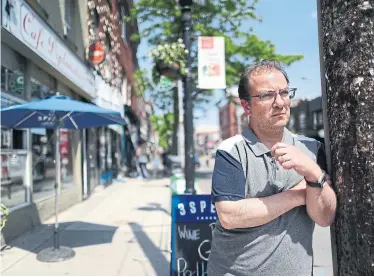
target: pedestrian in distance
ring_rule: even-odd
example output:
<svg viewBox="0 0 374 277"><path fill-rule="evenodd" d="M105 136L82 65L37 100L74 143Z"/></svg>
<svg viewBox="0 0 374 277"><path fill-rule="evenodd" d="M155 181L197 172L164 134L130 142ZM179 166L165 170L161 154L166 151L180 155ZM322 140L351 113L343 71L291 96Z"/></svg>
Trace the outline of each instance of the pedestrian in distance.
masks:
<svg viewBox="0 0 374 277"><path fill-rule="evenodd" d="M158 178L159 174L159 169L161 161L160 160L159 152L156 149L153 154L153 158L152 162L153 168L153 178Z"/></svg>
<svg viewBox="0 0 374 277"><path fill-rule="evenodd" d="M147 149L146 144L145 142L141 142L138 147L137 152L138 163L140 174L139 178L149 178L150 176L150 175L147 168L148 159L147 154Z"/></svg>
<svg viewBox="0 0 374 277"><path fill-rule="evenodd" d="M238 90L242 106L250 122L247 130L222 142L217 150L212 181L212 200L216 207L218 218L213 234L211 250L208 263L208 275L312 275L313 261L312 236L316 224L327 227L334 221L336 209L336 195L331 186L331 181L325 172L326 166L324 146L316 140L292 134L286 127L290 117L290 103L295 94L296 89L289 87L289 81L286 73L279 62L274 60L263 60L247 68L241 77Z"/></svg>

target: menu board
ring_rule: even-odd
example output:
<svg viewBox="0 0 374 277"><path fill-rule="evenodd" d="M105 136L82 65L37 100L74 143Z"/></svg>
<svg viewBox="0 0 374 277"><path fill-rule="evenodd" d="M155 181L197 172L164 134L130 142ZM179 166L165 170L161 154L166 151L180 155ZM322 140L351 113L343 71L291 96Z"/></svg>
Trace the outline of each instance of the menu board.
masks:
<svg viewBox="0 0 374 277"><path fill-rule="evenodd" d="M207 276L207 264L210 252L212 235L217 217L215 207L211 202L211 195L172 195L172 232L171 245L172 249L171 260L171 276Z"/></svg>

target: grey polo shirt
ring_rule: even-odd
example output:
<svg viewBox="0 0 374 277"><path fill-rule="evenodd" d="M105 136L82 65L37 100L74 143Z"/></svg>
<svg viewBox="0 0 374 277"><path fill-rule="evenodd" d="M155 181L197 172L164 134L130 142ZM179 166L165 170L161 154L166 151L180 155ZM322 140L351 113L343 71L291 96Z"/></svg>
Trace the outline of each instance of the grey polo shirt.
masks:
<svg viewBox="0 0 374 277"><path fill-rule="evenodd" d="M229 230L225 229L218 220L213 235L211 250L208 263L208 275L312 275L312 235L315 225L307 213L305 205L295 208L266 224L258 227ZM235 201L247 198L260 198L276 194L289 189L298 184L304 178L292 170L285 170L277 163L266 146L260 142L252 130L248 129L243 134L232 137L222 142L217 151L215 165L212 180L212 202L225 201ZM320 156L319 160L324 161L323 149L321 143L313 139L294 135L285 129L283 142L287 144L294 145L299 148L315 161Z"/></svg>

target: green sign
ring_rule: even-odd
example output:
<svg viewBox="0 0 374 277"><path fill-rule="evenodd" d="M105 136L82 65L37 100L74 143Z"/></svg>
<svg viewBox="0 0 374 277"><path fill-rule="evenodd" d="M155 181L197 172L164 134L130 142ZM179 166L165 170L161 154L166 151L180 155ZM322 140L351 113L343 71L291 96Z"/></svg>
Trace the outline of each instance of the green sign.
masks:
<svg viewBox="0 0 374 277"><path fill-rule="evenodd" d="M175 85L174 81L173 81L165 76L161 76L160 79L159 83L157 87L157 90L162 91L167 91L173 89Z"/></svg>

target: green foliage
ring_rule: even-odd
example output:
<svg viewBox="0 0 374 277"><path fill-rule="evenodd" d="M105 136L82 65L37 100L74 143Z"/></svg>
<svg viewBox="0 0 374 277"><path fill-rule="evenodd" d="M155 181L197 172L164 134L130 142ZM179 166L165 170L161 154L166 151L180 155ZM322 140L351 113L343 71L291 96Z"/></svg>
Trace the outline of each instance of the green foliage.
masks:
<svg viewBox="0 0 374 277"><path fill-rule="evenodd" d="M163 115L152 115L150 119L151 119L153 130L155 130L159 135L159 145L165 149L169 147L170 136L171 137L173 130L173 125L174 115L172 112L168 112Z"/></svg>
<svg viewBox="0 0 374 277"><path fill-rule="evenodd" d="M182 76L186 75L186 63L188 51L183 43L183 39L178 39L178 42L169 44L167 43L163 44L159 44L156 48L149 52L149 56L152 57L155 63L162 62L170 66L177 64L179 67L179 71Z"/></svg>
<svg viewBox="0 0 374 277"><path fill-rule="evenodd" d="M225 38L225 52L226 82L228 87L237 85L241 74L249 64L262 59L276 59L288 66L302 59L303 55L282 55L276 52L276 46L269 41L263 41L255 34L248 20L263 21L255 12L255 6L259 0L200 0L194 2L192 6L193 38L194 38L190 53L193 58L192 67L190 71L194 83L193 99L195 108L201 107L208 102L209 96L213 94L213 90L198 90L197 85L197 36L219 36ZM181 18L181 8L176 0L164 0L160 1L150 0L136 0L129 16L122 19L126 22L138 22L140 26L140 34L131 38L137 41L142 38L155 48L159 45L178 43L178 39L182 37ZM153 91L152 97L153 103L157 106L166 114L172 113L173 101L173 91L165 92ZM166 132L159 132L163 137L163 145L167 145ZM153 82L157 83L159 76L153 72ZM165 128L170 122L165 119L165 126L155 126L160 129Z"/></svg>
<svg viewBox="0 0 374 277"><path fill-rule="evenodd" d="M7 207L3 204L1 204L1 221L0 230L2 230L6 223L8 215L9 215L9 211Z"/></svg>
<svg viewBox="0 0 374 277"><path fill-rule="evenodd" d="M148 80L145 76L145 71L139 70L138 70L134 73L133 77L135 82L136 93L139 95L144 95L146 90L150 88L150 85Z"/></svg>
<svg viewBox="0 0 374 277"><path fill-rule="evenodd" d="M225 38L226 71L227 87L237 85L240 74L248 64L261 59L268 58L277 59L287 65L302 59L303 55L281 55L276 53L275 45L268 41L262 41L254 34L251 26L248 26L248 19L259 21L262 19L255 14L255 5L259 0L246 1L244 0L206 0L202 1L194 1L192 8L192 13L194 36L221 36ZM155 46L165 43L176 43L181 36L181 9L177 1L173 0L153 1L155 0L137 0L131 12L131 16L123 20L127 21L136 20L143 27L139 38L146 39L150 44ZM196 39L191 51L192 57L197 57ZM193 64L192 72L197 72L197 58ZM205 95L206 91L201 94Z"/></svg>

